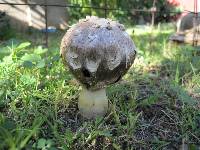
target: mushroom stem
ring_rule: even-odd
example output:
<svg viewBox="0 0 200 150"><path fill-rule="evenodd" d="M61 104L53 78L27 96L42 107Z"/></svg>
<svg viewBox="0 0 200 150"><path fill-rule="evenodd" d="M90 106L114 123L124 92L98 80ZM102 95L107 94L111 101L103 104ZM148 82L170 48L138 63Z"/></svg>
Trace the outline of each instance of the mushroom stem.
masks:
<svg viewBox="0 0 200 150"><path fill-rule="evenodd" d="M105 88L94 91L91 91L85 88L83 88L80 94L78 105L81 115L89 119L91 119L100 116L104 116L106 113L108 109L108 100L106 94Z"/></svg>

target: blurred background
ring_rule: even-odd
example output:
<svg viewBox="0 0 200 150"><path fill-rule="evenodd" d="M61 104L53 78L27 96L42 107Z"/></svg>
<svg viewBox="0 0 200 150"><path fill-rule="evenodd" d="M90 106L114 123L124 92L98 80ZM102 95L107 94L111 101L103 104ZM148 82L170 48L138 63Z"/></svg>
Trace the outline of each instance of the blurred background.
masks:
<svg viewBox="0 0 200 150"><path fill-rule="evenodd" d="M149 26L153 26L158 25L162 23L172 23L175 29L175 23L180 17L192 12L194 12L194 1L189 2L186 0L124 0L56 0L58 1L50 0L0 0L0 20L1 18L0 27L1 32L0 35L0 40L7 39L11 38L14 34L19 32L20 34L25 33L34 34L32 38L35 42L39 41L47 46L47 33L53 33L60 32L60 34L65 33L60 31L68 29L71 25L81 18L86 18L84 17L94 15L100 17L111 18L120 22L124 24L128 27L132 27L138 25ZM43 36L39 35L44 32ZM37 37L36 33L39 34Z"/></svg>

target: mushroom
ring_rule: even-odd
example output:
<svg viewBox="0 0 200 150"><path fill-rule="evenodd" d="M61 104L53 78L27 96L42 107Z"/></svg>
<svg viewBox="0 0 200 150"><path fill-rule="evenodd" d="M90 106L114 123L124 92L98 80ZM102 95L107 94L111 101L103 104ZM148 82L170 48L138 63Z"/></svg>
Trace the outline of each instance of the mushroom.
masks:
<svg viewBox="0 0 200 150"><path fill-rule="evenodd" d="M108 100L106 94L105 87L110 84L118 82L131 66L134 61L136 53L136 48L130 36L126 33L123 25L115 21L108 19L100 18L92 16L90 17L86 17L86 19L82 19L76 24L71 27L64 36L61 43L61 55L63 59L63 63L69 68L71 72L75 77L81 84L83 88L80 94L79 99L78 105L80 112L84 117L89 118L94 118L98 116L104 116L108 109Z"/></svg>

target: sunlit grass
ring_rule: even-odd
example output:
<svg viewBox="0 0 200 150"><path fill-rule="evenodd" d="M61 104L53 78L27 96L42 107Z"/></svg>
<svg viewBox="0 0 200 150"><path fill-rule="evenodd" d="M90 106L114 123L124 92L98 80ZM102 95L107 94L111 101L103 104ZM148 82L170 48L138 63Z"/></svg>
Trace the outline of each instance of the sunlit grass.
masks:
<svg viewBox="0 0 200 150"><path fill-rule="evenodd" d="M200 61L199 49L188 45L179 45L169 42L168 38L174 30L172 25L161 25L154 28L142 26L127 29L127 31L132 37L138 51L135 63L121 81L107 88L107 93L110 103L110 110L104 118L97 118L94 120L86 120L80 116L77 106L77 100L80 88L78 83L69 72L64 67L60 58L59 51L60 41L64 32L55 33L50 35L48 50L41 46L41 40L36 40L30 36L25 35L14 40L5 41L0 47L0 113L0 149L48 149L112 149L156 149L161 148L170 149L174 147L178 149L185 144L189 146L197 147L196 143L200 143L200 129L199 125L200 117L199 103L200 97Z"/></svg>

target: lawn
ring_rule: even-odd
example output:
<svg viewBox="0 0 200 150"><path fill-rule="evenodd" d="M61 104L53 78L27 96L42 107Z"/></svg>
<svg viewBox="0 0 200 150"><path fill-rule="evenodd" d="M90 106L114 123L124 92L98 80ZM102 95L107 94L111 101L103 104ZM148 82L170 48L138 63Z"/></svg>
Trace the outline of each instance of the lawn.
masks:
<svg viewBox="0 0 200 150"><path fill-rule="evenodd" d="M59 45L64 32L50 35L49 43L49 49L43 48L37 44L41 41L41 35L16 35L17 38L2 42L0 46L0 149L20 150L23 149L49 150L86 149L114 149L118 150L145 149L156 149L173 150L187 147L192 150L200 148L200 48L182 44L178 45L168 41L169 36L174 32L173 27L169 25L162 25L153 29L138 26L127 30L132 37L137 49L137 57L134 64L126 75L117 84L111 85L106 89L110 105L110 110L105 117L92 120L88 120L82 117L78 110L77 103L78 96L81 89L80 85L63 65L59 53Z"/></svg>

